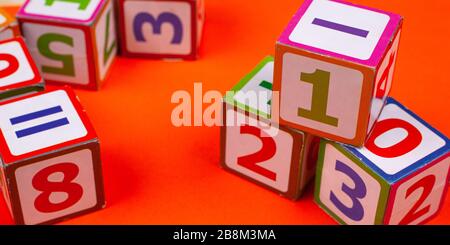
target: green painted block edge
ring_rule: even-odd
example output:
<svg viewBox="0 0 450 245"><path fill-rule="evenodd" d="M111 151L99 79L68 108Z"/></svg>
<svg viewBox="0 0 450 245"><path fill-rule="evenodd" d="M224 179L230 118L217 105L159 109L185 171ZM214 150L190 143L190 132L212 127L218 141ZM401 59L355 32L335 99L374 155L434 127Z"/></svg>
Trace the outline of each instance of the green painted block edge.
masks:
<svg viewBox="0 0 450 245"><path fill-rule="evenodd" d="M233 95L235 94L243 88L256 74L262 70L267 63L274 62L274 57L272 56L267 56L249 73L237 84L228 92L232 92L231 94L227 93L224 98L225 102L233 106L237 106L239 108L251 113L267 119L270 119L271 115L260 111L260 110L256 109L244 104L238 102L234 100Z"/></svg>
<svg viewBox="0 0 450 245"><path fill-rule="evenodd" d="M320 201L320 191L322 175L321 175L324 163L325 149L326 145L329 144L336 148L339 151L360 167L371 176L379 182L381 188L379 200L374 223L375 225L379 225L383 224L384 217L388 200L390 189L389 184L380 176L367 166L358 158L347 151L338 143L322 139L320 143L319 153L317 165L314 196L315 202L340 224L346 224L343 220L334 213L325 205Z"/></svg>
<svg viewBox="0 0 450 245"><path fill-rule="evenodd" d="M16 96L23 95L33 92L37 92L42 91L44 90L44 86L43 84L39 84L39 85L32 86L16 89L5 91L7 92L0 93L0 101L3 100L9 99Z"/></svg>

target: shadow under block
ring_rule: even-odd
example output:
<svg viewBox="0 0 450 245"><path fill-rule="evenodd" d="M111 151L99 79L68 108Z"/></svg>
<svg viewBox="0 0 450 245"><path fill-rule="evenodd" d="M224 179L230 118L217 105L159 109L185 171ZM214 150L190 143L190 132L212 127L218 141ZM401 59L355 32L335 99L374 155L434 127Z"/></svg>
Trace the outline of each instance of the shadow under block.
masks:
<svg viewBox="0 0 450 245"><path fill-rule="evenodd" d="M388 98L387 103L374 127L374 131L362 149L324 140L321 143L317 171L315 199L320 206L340 223L345 224L383 224L396 225L423 224L436 215L441 208L448 186L450 162L450 150L449 139L392 98Z"/></svg>
<svg viewBox="0 0 450 245"><path fill-rule="evenodd" d="M280 92L280 102L272 106L279 111L280 117L279 123L312 134L335 141L356 146L362 146L381 111L391 87L398 50L402 25L402 17L395 14L338 1L306 0L290 22L285 30L277 41L274 74L274 91Z"/></svg>
<svg viewBox="0 0 450 245"><path fill-rule="evenodd" d="M66 84L79 88L95 90L99 89L102 83L106 78L117 52L116 28L114 6L111 0L76 0L72 1L58 0L41 1L37 0L27 0L17 14L21 29L31 53L39 67L45 80L49 83Z"/></svg>
<svg viewBox="0 0 450 245"><path fill-rule="evenodd" d="M231 172L260 185L290 199L298 199L302 192L315 173L315 168L319 139L311 135L282 126L278 127L270 122L270 105L272 101L272 83L274 62L272 57L266 57L261 63L226 95L223 105L223 124L221 128L221 166Z"/></svg>
<svg viewBox="0 0 450 245"><path fill-rule="evenodd" d="M0 158L1 164L0 171L2 192L14 219L17 224L47 224L62 221L89 212L103 208L105 203L101 165L99 140L86 114L74 92L67 86L62 89L49 90L6 102L0 103Z"/></svg>

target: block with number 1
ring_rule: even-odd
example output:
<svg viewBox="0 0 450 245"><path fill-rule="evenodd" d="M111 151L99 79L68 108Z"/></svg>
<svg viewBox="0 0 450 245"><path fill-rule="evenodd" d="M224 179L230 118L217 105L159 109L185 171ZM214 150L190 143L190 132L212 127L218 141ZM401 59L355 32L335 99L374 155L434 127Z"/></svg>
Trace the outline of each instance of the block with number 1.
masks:
<svg viewBox="0 0 450 245"><path fill-rule="evenodd" d="M126 56L163 59L167 58L192 60L198 58L198 51L201 40L205 13L204 0L119 0L119 20L121 44L121 53Z"/></svg>
<svg viewBox="0 0 450 245"><path fill-rule="evenodd" d="M113 4L112 0L27 0L17 14L23 35L32 54L40 69L45 80L51 83L67 84L76 87L95 90L100 88L101 84L105 79L117 52L116 30Z"/></svg>
<svg viewBox="0 0 450 245"><path fill-rule="evenodd" d="M424 223L436 215L442 206L448 186L450 163L450 142L448 138L392 98L388 98L387 103L374 127L373 132L363 148L357 148L328 141L321 142L318 164L318 169L316 181L316 202L340 223L349 224L399 224L404 225Z"/></svg>
<svg viewBox="0 0 450 245"><path fill-rule="evenodd" d="M356 146L362 146L380 113L390 89L394 73L394 68L397 57L402 23L402 16L382 11L333 0L306 0L279 39L276 46L274 85L274 91L280 91L280 102L272 108L280 111L280 123L328 139Z"/></svg>
<svg viewBox="0 0 450 245"><path fill-rule="evenodd" d="M224 124L221 129L221 166L229 171L291 199L298 199L305 187L314 175L319 139L311 135L285 127L275 125L270 122L270 107L272 102L273 57L266 57L258 66L233 88L231 93L226 95L224 106Z"/></svg>
<svg viewBox="0 0 450 245"><path fill-rule="evenodd" d="M0 157L2 164L0 171L2 192L14 219L17 224L45 224L57 222L92 211L102 208L105 204L101 166L99 141L91 124L77 97L69 87L61 89L46 91L9 101L0 104Z"/></svg>

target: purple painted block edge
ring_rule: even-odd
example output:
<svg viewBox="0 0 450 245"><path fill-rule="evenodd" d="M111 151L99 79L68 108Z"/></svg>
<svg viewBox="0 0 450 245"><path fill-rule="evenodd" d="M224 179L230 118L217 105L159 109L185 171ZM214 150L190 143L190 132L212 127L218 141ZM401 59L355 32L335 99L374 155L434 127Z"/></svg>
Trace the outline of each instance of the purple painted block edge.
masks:
<svg viewBox="0 0 450 245"><path fill-rule="evenodd" d="M49 16L44 15L32 14L26 13L25 10L26 7L31 0L26 0L26 1L22 6L18 12L16 17L29 18L34 18L52 20L64 22L80 23L84 25L88 25L92 23L93 22L107 0L101 0L98 5L96 9L93 13L91 17L87 20L84 21L70 18L66 18Z"/></svg>
<svg viewBox="0 0 450 245"><path fill-rule="evenodd" d="M281 35L278 40L279 43L299 48L324 55L329 56L351 62L371 67L377 67L379 63L382 59L390 42L394 37L394 35L402 19L400 15L364 6L354 4L350 3L340 0L329 0L336 2L376 12L381 13L388 15L390 19L384 31L371 56L368 60L364 60L345 55L340 54L322 49L313 47L306 45L290 41L289 37L292 32L297 25L301 18L305 13L311 4L315 0L305 0L300 8L291 20L286 28Z"/></svg>

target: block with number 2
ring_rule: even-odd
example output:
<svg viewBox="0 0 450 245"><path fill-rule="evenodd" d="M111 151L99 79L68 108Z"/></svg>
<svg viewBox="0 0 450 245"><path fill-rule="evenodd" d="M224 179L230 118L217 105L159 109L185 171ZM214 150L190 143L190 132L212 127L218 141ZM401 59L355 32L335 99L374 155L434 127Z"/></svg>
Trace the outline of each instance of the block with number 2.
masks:
<svg viewBox="0 0 450 245"><path fill-rule="evenodd" d="M272 102L273 58L267 57L248 75L232 89L232 93L226 95L224 106L224 124L221 130L221 164L223 168L265 187L290 199L298 199L308 182L314 175L319 140L315 137L289 128L272 125L270 121L270 106Z"/></svg>
<svg viewBox="0 0 450 245"><path fill-rule="evenodd" d="M339 222L347 224L423 224L437 214L440 209L448 187L450 160L450 140L429 125L412 112L393 99L388 98L387 103L374 127L374 131L362 149L322 140L320 149L316 182L316 200L319 204L323 208Z"/></svg>
<svg viewBox="0 0 450 245"><path fill-rule="evenodd" d="M151 58L175 58L192 60L198 58L198 50L201 42L204 19L204 0L119 0L119 23L121 35L121 51L124 56Z"/></svg>
<svg viewBox="0 0 450 245"><path fill-rule="evenodd" d="M279 39L276 46L274 91L280 91L280 102L272 108L279 110L280 123L327 139L357 146L362 146L380 113L390 89L394 73L394 68L397 57L402 23L402 17L398 15L338 1L318 0L306 0Z"/></svg>
<svg viewBox="0 0 450 245"><path fill-rule="evenodd" d="M2 192L14 219L17 224L44 224L57 222L104 207L105 203L103 187L99 143L97 136L86 114L73 91L69 87L38 93L6 102L0 104L0 156L2 164L0 171Z"/></svg>
<svg viewBox="0 0 450 245"><path fill-rule="evenodd" d="M28 50L23 39L19 37L17 38L11 39L4 41L0 41L0 101L35 92L40 91L44 89L44 82L37 67Z"/></svg>
<svg viewBox="0 0 450 245"><path fill-rule="evenodd" d="M45 80L51 83L69 84L76 87L95 90L100 88L101 84L105 79L117 52L116 32L113 1L109 0L27 0L17 14L23 35L32 54L40 69Z"/></svg>

